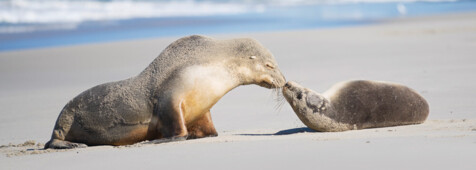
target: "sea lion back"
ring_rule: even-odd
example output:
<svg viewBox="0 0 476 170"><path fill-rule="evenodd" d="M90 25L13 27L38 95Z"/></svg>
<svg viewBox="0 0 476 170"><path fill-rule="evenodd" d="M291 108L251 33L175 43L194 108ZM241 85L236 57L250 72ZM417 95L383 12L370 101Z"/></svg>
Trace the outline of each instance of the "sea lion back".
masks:
<svg viewBox="0 0 476 170"><path fill-rule="evenodd" d="M328 96L338 116L332 117L339 122L346 122L352 124L356 124L358 129L376 127L383 127L407 124L417 124L425 121L429 113L429 106L426 100L416 92L409 87L394 83L364 80L346 81L344 85L340 85L335 94Z"/></svg>

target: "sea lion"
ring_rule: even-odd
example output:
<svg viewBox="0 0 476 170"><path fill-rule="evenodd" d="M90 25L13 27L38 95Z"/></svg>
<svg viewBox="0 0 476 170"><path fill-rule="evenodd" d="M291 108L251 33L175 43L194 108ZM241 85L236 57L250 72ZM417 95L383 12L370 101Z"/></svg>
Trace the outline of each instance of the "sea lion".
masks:
<svg viewBox="0 0 476 170"><path fill-rule="evenodd" d="M107 83L96 86L83 92L71 100L62 110L56 122L51 139L44 147L62 149L97 145L126 145L148 140L154 140L153 143L157 143L213 136L217 135L210 113L211 107L225 94L236 87L242 85L255 84L267 88L273 88L282 87L286 82L272 54L256 40L246 38L225 40L218 40L203 36L194 35L182 38L172 43L143 71L137 76L125 80Z"/></svg>
<svg viewBox="0 0 476 170"><path fill-rule="evenodd" d="M284 96L302 122L308 127L317 131L326 132L342 131L369 128L385 127L402 125L419 124L425 121L429 113L429 106L426 100L415 91L405 86L393 83L380 82L380 81L357 80L339 83L333 86L321 95L294 82L290 82L286 83L282 90Z"/></svg>

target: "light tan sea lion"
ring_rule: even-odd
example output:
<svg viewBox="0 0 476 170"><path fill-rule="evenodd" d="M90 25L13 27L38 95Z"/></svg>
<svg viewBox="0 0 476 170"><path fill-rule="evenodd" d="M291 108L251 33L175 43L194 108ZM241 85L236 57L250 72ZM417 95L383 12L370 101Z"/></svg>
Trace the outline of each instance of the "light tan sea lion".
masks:
<svg viewBox="0 0 476 170"><path fill-rule="evenodd" d="M50 141L46 144L44 148L67 148L82 147L94 145L125 145L153 139L153 143L157 143L213 136L217 135L210 114L211 107L225 94L236 87L242 85L255 84L268 88L282 87L286 82L284 77L281 73L272 54L258 42L252 39L240 39L218 40L207 37L194 35L182 38L172 43L139 75L125 80L98 85L80 94L69 102L63 109L58 118Z"/></svg>
<svg viewBox="0 0 476 170"><path fill-rule="evenodd" d="M341 131L370 128L385 127L402 125L419 124L425 121L429 113L429 106L426 100L415 91L405 86L392 83L362 80L338 83L321 95L294 82L288 82L283 88L283 94L301 121L308 127L317 131L326 132Z"/></svg>

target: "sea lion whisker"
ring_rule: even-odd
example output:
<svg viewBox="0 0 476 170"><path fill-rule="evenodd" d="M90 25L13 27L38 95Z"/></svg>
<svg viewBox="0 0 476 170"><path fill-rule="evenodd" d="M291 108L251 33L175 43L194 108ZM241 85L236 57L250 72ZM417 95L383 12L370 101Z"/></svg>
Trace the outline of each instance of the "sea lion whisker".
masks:
<svg viewBox="0 0 476 170"><path fill-rule="evenodd" d="M277 110L279 113L286 102L284 100L280 100L276 103L275 110Z"/></svg>
<svg viewBox="0 0 476 170"><path fill-rule="evenodd" d="M275 110L277 110L279 112L281 111L283 104L284 106L285 100L285 99L282 93L282 89L283 88L279 87L274 89L276 91L275 95L276 93L276 97L275 99L276 103Z"/></svg>

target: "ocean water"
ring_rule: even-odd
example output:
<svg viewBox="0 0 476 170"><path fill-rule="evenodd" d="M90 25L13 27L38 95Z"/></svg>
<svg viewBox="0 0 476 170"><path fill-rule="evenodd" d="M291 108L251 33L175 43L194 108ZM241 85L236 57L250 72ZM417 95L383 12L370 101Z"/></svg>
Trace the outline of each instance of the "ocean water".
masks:
<svg viewBox="0 0 476 170"><path fill-rule="evenodd" d="M389 18L420 16L456 12L476 11L476 0L254 0L159 0L155 1L147 0L0 0L0 51L48 47L124 40L173 36L181 36L195 34L236 33L322 28L350 26L377 23Z"/></svg>

